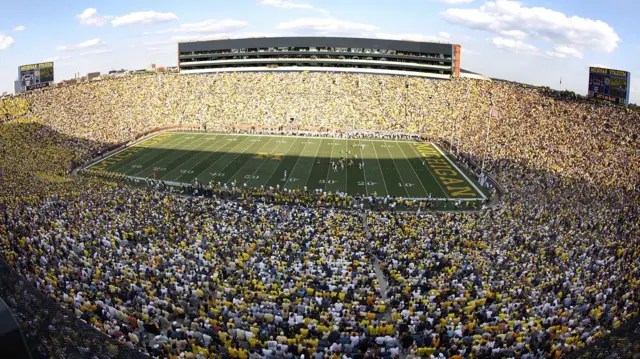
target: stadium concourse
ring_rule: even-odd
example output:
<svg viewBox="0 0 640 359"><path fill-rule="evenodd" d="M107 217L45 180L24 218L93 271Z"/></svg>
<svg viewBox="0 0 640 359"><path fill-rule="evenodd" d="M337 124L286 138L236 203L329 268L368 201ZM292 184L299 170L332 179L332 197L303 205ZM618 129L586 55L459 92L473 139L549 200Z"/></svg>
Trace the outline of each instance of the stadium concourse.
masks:
<svg viewBox="0 0 640 359"><path fill-rule="evenodd" d="M255 73L196 76L157 75L124 77L37 92L0 101L0 188L1 194L0 255L15 272L80 318L117 341L157 358L372 358L376 357L447 358L557 358L598 344L610 332L638 319L640 298L640 158L638 114L619 107L563 97L520 85L466 80L438 81L411 78L305 73L270 74ZM507 191L498 207L476 212L448 213L355 212L314 206L289 206L245 200L231 201L178 195L147 188L130 187L115 179L93 179L69 174L110 145L131 139L139 132L171 124L203 124L221 130L239 123L282 126L293 116L300 126L422 133L429 137L455 140L461 151L485 165ZM37 352L43 357L71 357L69 343L79 337L58 317L37 333ZM8 304L16 309L24 299L22 284L10 286ZM628 346L612 348L621 357L632 357L639 349L633 341ZM26 333L42 320L17 315ZM109 350L87 354L83 356L114 357ZM493 112L489 133L486 129L488 112Z"/></svg>

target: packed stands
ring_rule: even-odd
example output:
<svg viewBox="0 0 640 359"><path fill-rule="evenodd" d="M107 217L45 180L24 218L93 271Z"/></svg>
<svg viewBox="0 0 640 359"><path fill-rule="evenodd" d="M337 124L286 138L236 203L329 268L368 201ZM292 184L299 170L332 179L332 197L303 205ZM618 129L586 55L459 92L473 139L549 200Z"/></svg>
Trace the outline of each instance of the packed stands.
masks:
<svg viewBox="0 0 640 359"><path fill-rule="evenodd" d="M0 101L0 209L0 258L20 276L80 319L124 345L162 358L299 358L380 357L447 358L547 358L580 351L636 318L640 309L640 155L638 114L619 107L560 97L521 85L470 80L437 81L413 78L342 74L249 73L183 76L175 75L138 75L46 90ZM358 212L305 206L287 206L184 196L70 175L72 169L104 150L149 129L170 125L207 123L207 129L225 130L234 125L280 126L293 119L298 126L420 133L459 145L459 150L477 161L486 160L488 170L506 189L499 206L481 212L421 213ZM54 338L38 348L50 357L64 357L71 350ZM47 319L50 332L72 325ZM11 282L15 295L14 308L25 295Z"/></svg>

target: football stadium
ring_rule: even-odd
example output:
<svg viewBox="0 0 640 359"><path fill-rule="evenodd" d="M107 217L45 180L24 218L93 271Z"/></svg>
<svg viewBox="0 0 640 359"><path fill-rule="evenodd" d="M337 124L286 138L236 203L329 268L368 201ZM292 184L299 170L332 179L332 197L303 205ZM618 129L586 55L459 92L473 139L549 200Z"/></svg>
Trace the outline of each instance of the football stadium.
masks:
<svg viewBox="0 0 640 359"><path fill-rule="evenodd" d="M21 67L26 93L0 98L0 358L454 358L635 358L640 351L640 115L626 107L518 83L467 78L459 67L460 45L362 39L301 37L209 41L178 44L179 73L134 73L53 87L54 62ZM590 91L602 91L605 74L628 78L628 73L593 71ZM626 83L614 82L622 94Z"/></svg>

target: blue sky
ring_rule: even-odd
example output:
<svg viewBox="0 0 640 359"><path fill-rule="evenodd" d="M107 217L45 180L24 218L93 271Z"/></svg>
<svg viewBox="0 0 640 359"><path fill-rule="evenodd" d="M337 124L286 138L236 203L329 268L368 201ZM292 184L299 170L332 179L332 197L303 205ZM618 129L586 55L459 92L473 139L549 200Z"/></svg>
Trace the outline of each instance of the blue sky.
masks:
<svg viewBox="0 0 640 359"><path fill-rule="evenodd" d="M12 91L18 65L54 60L56 81L71 78L78 72L82 75L94 71L106 72L112 69L141 69L152 63L168 66L176 65L177 41L254 36L284 36L309 35L372 37L458 43L462 45L462 67L489 76L556 88L570 89L579 93L587 93L588 66L595 65L630 71L632 75L631 102L640 103L640 90L634 76L640 74L640 42L636 35L640 29L635 15L640 8L640 2L631 0L594 1L590 0L527 0L519 2L508 0L324 0L223 0L163 2L143 0L99 2L67 0L53 2L26 0L22 2L0 0L0 92Z"/></svg>

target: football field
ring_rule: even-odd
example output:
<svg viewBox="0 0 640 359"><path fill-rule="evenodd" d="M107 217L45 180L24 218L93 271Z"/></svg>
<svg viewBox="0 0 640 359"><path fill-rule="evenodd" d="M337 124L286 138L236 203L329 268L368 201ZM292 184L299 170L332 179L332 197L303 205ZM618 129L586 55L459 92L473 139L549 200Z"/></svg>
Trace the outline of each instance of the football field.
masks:
<svg viewBox="0 0 640 359"><path fill-rule="evenodd" d="M160 134L128 147L86 167L88 169L120 173L133 178L155 178L175 185L192 183L196 180L202 184L236 182L238 186L258 187L269 186L291 189L321 190L328 192L342 191L354 195L365 195L386 196L421 199L430 197L469 200L481 200L487 197L480 188L444 151L434 144L414 141L343 139L318 137L235 134L170 132ZM344 167L337 164L342 160Z"/></svg>

